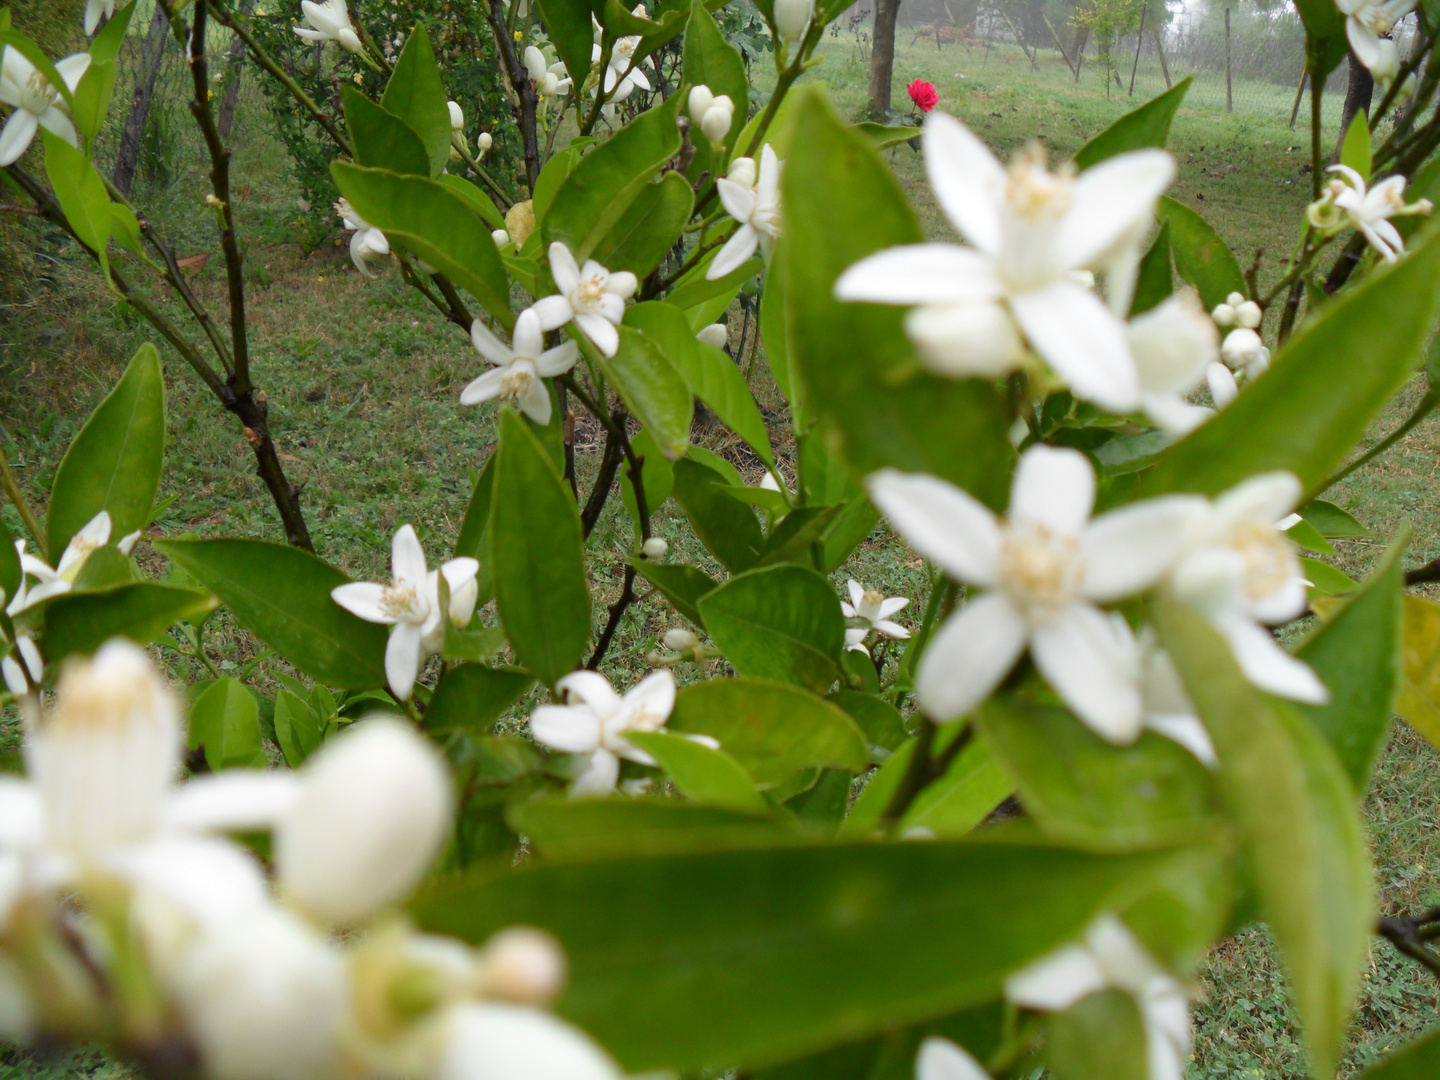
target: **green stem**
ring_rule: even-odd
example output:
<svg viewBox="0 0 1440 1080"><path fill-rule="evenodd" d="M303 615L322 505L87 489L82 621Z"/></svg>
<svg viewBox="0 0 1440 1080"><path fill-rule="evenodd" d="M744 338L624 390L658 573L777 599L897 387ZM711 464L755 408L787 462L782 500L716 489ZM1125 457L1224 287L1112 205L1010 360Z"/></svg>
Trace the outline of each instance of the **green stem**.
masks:
<svg viewBox="0 0 1440 1080"><path fill-rule="evenodd" d="M1324 79L1318 78L1312 69L1311 79L1312 200L1319 199L1321 190L1324 153L1321 143L1323 114L1322 107L1323 101Z"/></svg>
<svg viewBox="0 0 1440 1080"><path fill-rule="evenodd" d="M1440 405L1440 389L1430 388L1408 418L1386 438L1325 480L1317 490L1323 492L1350 475L1392 447L1402 439Z"/></svg>
<svg viewBox="0 0 1440 1080"><path fill-rule="evenodd" d="M37 544L44 548L44 534L39 520L25 499L2 444L0 445L0 486L19 514L25 527Z"/></svg>

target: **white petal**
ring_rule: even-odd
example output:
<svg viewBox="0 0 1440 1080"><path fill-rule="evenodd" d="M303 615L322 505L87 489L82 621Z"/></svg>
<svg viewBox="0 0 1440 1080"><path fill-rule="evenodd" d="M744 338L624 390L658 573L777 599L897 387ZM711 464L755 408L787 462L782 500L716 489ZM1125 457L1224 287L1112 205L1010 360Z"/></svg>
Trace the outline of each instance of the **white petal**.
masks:
<svg viewBox="0 0 1440 1080"><path fill-rule="evenodd" d="M941 723L964 716L986 699L1008 673L1024 650L1028 630L1022 614L1000 593L986 593L973 600L940 627L925 652L916 677L917 700L928 715Z"/></svg>
<svg viewBox="0 0 1440 1080"><path fill-rule="evenodd" d="M1189 393L1202 379L1207 365L1219 359L1219 337L1213 319L1201 309L1192 290L1171 297L1155 308L1131 320L1127 326L1127 336L1142 388L1154 392Z"/></svg>
<svg viewBox="0 0 1440 1080"><path fill-rule="evenodd" d="M566 695L566 700L572 702L580 701L591 707L597 716L607 718L616 714L622 706L622 699L613 689L605 677L595 672L582 669L567 674L557 681L555 688Z"/></svg>
<svg viewBox="0 0 1440 1080"><path fill-rule="evenodd" d="M1250 477L1215 499L1214 509L1216 526L1221 527L1242 523L1272 525L1296 508L1303 490L1300 480L1290 472L1276 471Z"/></svg>
<svg viewBox="0 0 1440 1080"><path fill-rule="evenodd" d="M614 324L600 315L577 313L574 319L576 325L596 346L608 358L613 357L618 350L619 336Z"/></svg>
<svg viewBox="0 0 1440 1080"><path fill-rule="evenodd" d="M519 395L516 403L523 414L542 427L549 424L552 414L552 402L548 391L543 381L538 378L530 378L526 383L524 388Z"/></svg>
<svg viewBox="0 0 1440 1080"><path fill-rule="evenodd" d="M1354 18L1347 18L1346 24L1347 38L1356 56L1367 69L1371 69L1381 64L1383 60L1383 54L1378 36L1374 32Z"/></svg>
<svg viewBox="0 0 1440 1080"><path fill-rule="evenodd" d="M638 63L630 68L626 76L627 80L640 88L648 91L651 89L651 85Z"/></svg>
<svg viewBox="0 0 1440 1080"><path fill-rule="evenodd" d="M564 373L572 368L577 361L579 353L579 344L571 339L553 348L545 351L535 358L536 373L543 377L553 377Z"/></svg>
<svg viewBox="0 0 1440 1080"><path fill-rule="evenodd" d="M1126 232L1152 215L1155 202L1172 181L1175 173L1174 161L1168 153L1155 149L1141 149L1112 157L1082 172L1074 183L1071 204L1057 232L1056 241L1060 259L1067 268L1084 267L1111 248Z"/></svg>
<svg viewBox="0 0 1440 1080"><path fill-rule="evenodd" d="M950 1040L930 1035L921 1043L916 1062L916 1080L989 1080L988 1075L968 1052Z"/></svg>
<svg viewBox="0 0 1440 1080"><path fill-rule="evenodd" d="M385 667L388 685L400 700L408 700L418 674L421 661L421 641L423 634L422 627L407 623L398 623L391 632L385 654Z"/></svg>
<svg viewBox="0 0 1440 1080"><path fill-rule="evenodd" d="M52 106L38 117L38 125L73 146L78 146L78 135L69 116L59 106Z"/></svg>
<svg viewBox="0 0 1440 1080"><path fill-rule="evenodd" d="M1239 390L1234 376L1227 366L1218 361L1207 365L1205 376L1212 399L1217 409L1224 409L1238 397Z"/></svg>
<svg viewBox="0 0 1440 1080"><path fill-rule="evenodd" d="M656 730L663 725L673 709L676 696L676 683L670 671L662 670L650 674L624 695L621 706L627 716L627 728L639 730ZM642 713L644 720L638 727L634 721Z"/></svg>
<svg viewBox="0 0 1440 1080"><path fill-rule="evenodd" d="M606 292L619 298L622 302L633 297L638 289L639 281L635 274L629 271L617 271L610 274L606 286Z"/></svg>
<svg viewBox="0 0 1440 1080"><path fill-rule="evenodd" d="M853 579L848 579L846 585L847 591L850 598L850 602L854 609L858 610L862 604L865 590L858 582ZM856 611L852 610L846 612L847 617L853 617Z"/></svg>
<svg viewBox="0 0 1440 1080"><path fill-rule="evenodd" d="M1152 713L1145 716L1144 726L1177 743L1189 751L1207 768L1214 769L1218 767L1218 759L1208 732L1195 715L1170 713Z"/></svg>
<svg viewBox="0 0 1440 1080"><path fill-rule="evenodd" d="M1066 381L1076 396L1115 412L1126 413L1138 408L1140 398L1139 380L1122 325L1097 296L1073 283L1063 281L1040 290L1011 297L1012 311L1038 354Z"/></svg>
<svg viewBox="0 0 1440 1080"><path fill-rule="evenodd" d="M1282 697L1313 704L1323 704L1329 700L1329 692L1308 664L1291 655L1276 641L1268 630L1241 616L1223 616L1213 621L1229 643L1232 653L1248 680L1257 687Z"/></svg>
<svg viewBox="0 0 1440 1080"><path fill-rule="evenodd" d="M1142 707L1139 687L1140 659L1133 638L1118 632L1116 626L1101 611L1085 603L1076 603L1067 607L1051 623L1032 630L1031 654L1039 670L1081 720L1097 734L1114 744L1129 744L1138 736L1142 725Z"/></svg>
<svg viewBox="0 0 1440 1080"><path fill-rule="evenodd" d="M38 127L37 117L21 107L15 110L0 131L0 167L11 165L25 152L33 138Z"/></svg>
<svg viewBox="0 0 1440 1080"><path fill-rule="evenodd" d="M1090 523L1081 537L1081 556L1088 566L1081 591L1089 599L1104 603L1137 593L1153 585L1171 569L1186 551L1209 518L1208 502L1201 497L1177 495L1142 501L1103 514Z"/></svg>
<svg viewBox="0 0 1440 1080"><path fill-rule="evenodd" d="M569 793L572 798L609 794L613 790L618 779L620 762L618 757L610 751L600 747L591 754L589 765L585 771L573 782Z"/></svg>
<svg viewBox="0 0 1440 1080"><path fill-rule="evenodd" d="M1096 485L1094 469L1086 455L1072 449L1042 445L1034 446L1021 455L1012 484L1008 517L1014 522L1025 521L1043 525L1056 532L1078 537L1085 528L1094 504Z"/></svg>
<svg viewBox="0 0 1440 1080"><path fill-rule="evenodd" d="M881 601L876 614L877 620L885 620L907 607L911 601L907 598L901 597L890 597Z"/></svg>
<svg viewBox="0 0 1440 1080"><path fill-rule="evenodd" d="M990 260L976 251L951 244L930 243L891 248L872 255L849 267L836 282L834 289L836 299L895 304L942 304L990 300L999 296L1001 290Z"/></svg>
<svg viewBox="0 0 1440 1080"><path fill-rule="evenodd" d="M1094 957L1080 945L1066 945L1005 979L1005 995L1014 1004L1042 1011L1056 1011L1066 1009L1088 995L1106 987L1105 977Z"/></svg>
<svg viewBox="0 0 1440 1080"><path fill-rule="evenodd" d="M999 246L1001 229L998 208L1003 196L1005 181L1004 169L988 148L959 121L943 113L933 112L927 117L922 137L928 175L932 189L945 214L967 240L982 251L992 255Z"/></svg>
<svg viewBox="0 0 1440 1080"><path fill-rule="evenodd" d="M543 330L548 331L557 329L570 321L574 316L574 309L566 295L554 295L538 299L528 310L534 312L540 323Z"/></svg>
<svg viewBox="0 0 1440 1080"><path fill-rule="evenodd" d="M14 776L0 776L0 849L31 848L40 842L44 831L43 809L38 791L30 782Z"/></svg>
<svg viewBox="0 0 1440 1080"><path fill-rule="evenodd" d="M724 209L733 219L742 224L748 223L757 205L757 197L755 191L727 178L722 178L717 181L717 191Z"/></svg>
<svg viewBox="0 0 1440 1080"><path fill-rule="evenodd" d="M1144 392L1142 396L1141 408L1149 419L1168 435L1174 438L1182 437L1215 416L1215 410L1205 406L1192 405L1177 393L1158 393ZM1229 375L1223 364L1216 364L1223 370ZM1233 386L1233 374L1230 378Z"/></svg>
<svg viewBox="0 0 1440 1080"><path fill-rule="evenodd" d="M901 625L892 621L882 619L874 623L874 630L887 637L898 640L908 640L910 636L910 631Z"/></svg>
<svg viewBox="0 0 1440 1080"><path fill-rule="evenodd" d="M578 266L573 255L562 242L552 242L548 250L548 254L553 278L560 293L568 297L578 287L580 274Z"/></svg>
<svg viewBox="0 0 1440 1080"><path fill-rule="evenodd" d="M536 708L530 719L532 737L541 743L566 753L591 753L600 745L601 725L593 710L583 705L562 706L554 705L541 705Z"/></svg>
<svg viewBox="0 0 1440 1080"><path fill-rule="evenodd" d="M221 925L241 914L264 904L268 897L264 876L257 862L243 849L227 841L207 838L170 837L157 839L136 847L112 851L106 861L114 872L137 885L153 890L204 924L210 926Z"/></svg>
<svg viewBox="0 0 1440 1080"><path fill-rule="evenodd" d="M867 477L867 487L873 502L914 549L956 578L980 585L991 585L995 582L1000 544L1000 530L991 511L958 487L935 477L886 469Z"/></svg>
<svg viewBox="0 0 1440 1080"><path fill-rule="evenodd" d="M394 615L389 613L381 602L385 592L385 587L375 583L361 582L352 582L334 588L331 593L332 599L343 608L365 621L383 624L392 624L396 621Z"/></svg>
<svg viewBox="0 0 1440 1080"><path fill-rule="evenodd" d="M473 380L463 388L459 400L462 405L471 406L500 396L504 391L505 380L510 373L508 368L501 367L490 370Z"/></svg>
<svg viewBox="0 0 1440 1080"><path fill-rule="evenodd" d="M759 244L759 234L750 224L742 224L730 238L715 257L706 273L706 280L719 280L737 269L753 256Z"/></svg>
<svg viewBox="0 0 1440 1080"><path fill-rule="evenodd" d="M624 307L624 301L618 293L611 291L607 291L601 295L596 305L596 313L614 325L618 325L623 321Z"/></svg>
<svg viewBox="0 0 1440 1080"><path fill-rule="evenodd" d="M954 378L996 378L1020 367L1025 357L1024 345L1013 318L1001 304L990 302L977 302L916 307L905 315L904 326L907 335L920 352L922 364L937 374Z"/></svg>
<svg viewBox="0 0 1440 1080"><path fill-rule="evenodd" d="M758 203L762 206L774 205L778 198L782 164L779 160L772 145L767 143L762 148L756 191Z"/></svg>
<svg viewBox="0 0 1440 1080"><path fill-rule="evenodd" d="M476 350L491 364L502 365L509 363L515 353L491 332L481 319L477 318L472 323L471 332L472 342ZM534 318L532 310L528 309L521 316L522 320L527 314ZM517 319L517 331L520 324Z"/></svg>
<svg viewBox="0 0 1440 1080"><path fill-rule="evenodd" d="M869 651L864 642L869 633L867 629L859 627L847 627L844 632L845 649L851 651L860 651L869 655Z"/></svg>
<svg viewBox="0 0 1440 1080"><path fill-rule="evenodd" d="M176 790L163 807L162 822L165 827L185 832L258 830L274 826L293 805L299 793L299 779L292 772L270 772L247 769L229 769L220 773L196 777Z"/></svg>
<svg viewBox="0 0 1440 1080"><path fill-rule="evenodd" d="M417 586L425 580L428 572L423 549L412 526L406 522L395 534L392 540L392 571L396 581L409 583Z"/></svg>
<svg viewBox="0 0 1440 1080"><path fill-rule="evenodd" d="M91 55L87 52L80 52L68 56L54 63L57 72L61 77L67 88L73 92L76 88L81 78L89 68L92 61ZM106 4L107 14L113 12L114 4L112 0Z"/></svg>
<svg viewBox="0 0 1440 1080"><path fill-rule="evenodd" d="M469 1002L452 1006L449 1037L433 1080L619 1080L620 1071L600 1046L579 1029L541 1009L519 1005Z"/></svg>

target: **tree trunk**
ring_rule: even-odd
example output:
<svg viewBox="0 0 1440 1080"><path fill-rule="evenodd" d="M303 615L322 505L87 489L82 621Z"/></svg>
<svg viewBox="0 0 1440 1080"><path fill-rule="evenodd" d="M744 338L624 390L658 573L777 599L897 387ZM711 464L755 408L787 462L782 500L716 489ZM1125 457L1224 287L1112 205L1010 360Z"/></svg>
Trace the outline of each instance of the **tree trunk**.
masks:
<svg viewBox="0 0 1440 1080"><path fill-rule="evenodd" d="M1373 76L1351 51L1348 57L1348 77L1346 94L1342 111L1342 121L1334 155L1335 160L1339 159L1344 140L1352 122L1358 115L1368 116L1372 101L1374 86Z"/></svg>
<svg viewBox="0 0 1440 1080"><path fill-rule="evenodd" d="M130 193L138 164L146 120L153 99L156 79L159 71L168 24L161 5L157 3L142 46L139 68L136 74L131 104L122 131L117 158L112 180L117 189L125 195Z"/></svg>
<svg viewBox="0 0 1440 1080"><path fill-rule="evenodd" d="M217 118L218 131L222 141L228 142L236 108L244 69L244 62L245 47L242 38L234 37L225 54L225 64L229 71L229 78ZM242 15L249 5L244 3L241 7Z"/></svg>
<svg viewBox="0 0 1440 1080"><path fill-rule="evenodd" d="M891 108L896 21L901 0L876 0L869 89L872 113L878 116L883 114Z"/></svg>

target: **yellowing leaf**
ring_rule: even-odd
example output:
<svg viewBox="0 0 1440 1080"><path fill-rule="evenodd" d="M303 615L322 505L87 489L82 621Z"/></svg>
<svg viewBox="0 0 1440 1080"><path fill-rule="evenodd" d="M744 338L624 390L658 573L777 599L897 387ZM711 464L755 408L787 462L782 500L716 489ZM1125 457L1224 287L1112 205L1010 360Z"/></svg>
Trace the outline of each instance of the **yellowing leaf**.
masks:
<svg viewBox="0 0 1440 1080"><path fill-rule="evenodd" d="M1413 596L1405 596L1403 608L1403 662L1400 694L1396 706L1396 712L1431 743L1440 748L1440 603Z"/></svg>

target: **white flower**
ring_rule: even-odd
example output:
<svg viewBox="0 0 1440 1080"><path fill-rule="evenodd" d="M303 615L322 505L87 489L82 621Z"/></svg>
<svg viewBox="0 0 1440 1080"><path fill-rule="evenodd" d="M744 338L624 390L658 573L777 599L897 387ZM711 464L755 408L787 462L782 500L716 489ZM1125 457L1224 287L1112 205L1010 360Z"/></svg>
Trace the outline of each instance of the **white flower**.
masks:
<svg viewBox="0 0 1440 1080"><path fill-rule="evenodd" d="M1092 993L1108 989L1122 990L1134 997L1146 1033L1149 1080L1183 1080L1191 1046L1191 1022L1185 989L1148 954L1144 947L1118 918L1104 914L1088 927L1083 944L1067 945L1006 978L1005 996L1014 1004L1042 1011L1065 1010Z"/></svg>
<svg viewBox="0 0 1440 1080"><path fill-rule="evenodd" d="M1275 524L1293 510L1302 496L1301 482L1291 473L1273 472L1249 478L1216 499L1198 534L1197 544L1175 568L1169 584L1178 600L1199 610L1226 639L1247 680L1271 693L1313 704L1328 701L1328 691L1309 666L1283 649L1265 626L1285 623L1303 614L1308 605L1306 583L1292 542Z"/></svg>
<svg viewBox="0 0 1440 1080"><path fill-rule="evenodd" d="M1208 732L1199 718L1170 656L1155 643L1152 633L1146 628L1140 638L1142 663L1141 689L1144 712L1144 726L1176 742L1188 750L1207 767L1213 769L1218 766L1218 759Z"/></svg>
<svg viewBox="0 0 1440 1080"><path fill-rule="evenodd" d="M1209 410L1188 403L1184 396L1198 386L1208 365L1216 360L1218 353L1218 336L1214 324L1201 307L1194 291L1187 289L1169 298L1161 304L1130 321L1126 328L1127 341L1135 362L1141 389L1142 410L1165 430L1174 434L1186 433L1212 415Z"/></svg>
<svg viewBox="0 0 1440 1080"><path fill-rule="evenodd" d="M498 367L476 378L461 391L461 405L474 405L497 397L512 402L536 423L544 426L550 422L552 410L551 400L543 379L563 374L575 364L579 354L578 343L568 340L556 347L546 350L543 343L544 333L534 308L523 311L517 320L513 334L513 346L506 346L478 318L472 323L471 336L476 350L487 360Z"/></svg>
<svg viewBox="0 0 1440 1080"><path fill-rule="evenodd" d="M916 1061L916 1080L989 1080L988 1074L968 1052L950 1040L935 1036L929 1036L921 1043Z"/></svg>
<svg viewBox="0 0 1440 1080"><path fill-rule="evenodd" d="M108 19L114 15L115 0L87 0L86 8L84 16L84 31L87 36L94 33L102 14Z"/></svg>
<svg viewBox="0 0 1440 1080"><path fill-rule="evenodd" d="M534 82L539 82L547 72L547 67L543 53L536 46L532 45L526 48L523 55L523 64L530 79Z"/></svg>
<svg viewBox="0 0 1440 1080"><path fill-rule="evenodd" d="M716 348L725 348L728 343L728 327L726 323L721 322L708 325L696 333L696 338L701 342Z"/></svg>
<svg viewBox="0 0 1440 1080"><path fill-rule="evenodd" d="M1368 67L1376 83L1387 90L1399 71L1400 61L1398 46L1392 38L1383 37L1378 40L1378 59Z"/></svg>
<svg viewBox="0 0 1440 1080"><path fill-rule="evenodd" d="M717 189L724 209L740 226L716 256L706 274L707 280L717 280L734 271L752 257L758 246L767 264L780 233L780 177L782 165L771 146L767 143L763 148L757 177L754 162L748 158L739 158L732 162L728 175L717 181Z"/></svg>
<svg viewBox="0 0 1440 1080"><path fill-rule="evenodd" d="M774 16L777 29L784 40L793 41L804 32L810 21L814 8L814 0L776 0L774 7Z"/></svg>
<svg viewBox="0 0 1440 1080"><path fill-rule="evenodd" d="M438 594L438 573L428 572L423 549L412 527L407 523L396 532L392 542L392 582L387 585L357 581L338 586L330 593L335 602L365 621L392 626L385 657L387 682L399 700L408 700L426 653L439 647L435 636L443 630ZM444 574L451 594L450 620L458 623L461 614L468 623L474 602L473 583L480 564L472 558L462 557L443 563L439 572ZM469 610L464 607L468 596Z"/></svg>
<svg viewBox="0 0 1440 1080"><path fill-rule="evenodd" d="M17 50L8 46L0 46L0 102L12 106L14 111L0 131L0 167L13 164L27 149L38 128L42 128L78 147L78 137L67 105L56 88ZM89 53L77 53L56 62L54 66L69 90L74 91L91 61Z"/></svg>
<svg viewBox="0 0 1440 1080"><path fill-rule="evenodd" d="M1216 361L1206 367L1206 380L1216 409L1223 409L1235 400L1239 392L1238 384L1234 375L1224 363Z"/></svg>
<svg viewBox="0 0 1440 1080"><path fill-rule="evenodd" d="M909 598L887 597L877 591L867 589L851 578L846 583L851 602L841 602L842 613L848 619L861 621L866 625L846 627L845 636L845 649L869 653L864 643L869 633L873 631L884 637L900 640L908 640L910 633L906 628L892 621L891 617L905 608L910 602Z"/></svg>
<svg viewBox="0 0 1440 1080"><path fill-rule="evenodd" d="M1373 72L1377 66L1383 70L1385 56L1380 41L1390 34L1395 24L1412 11L1415 5L1413 0L1336 0L1336 5L1346 17L1347 38L1356 56L1366 68Z"/></svg>
<svg viewBox="0 0 1440 1080"><path fill-rule="evenodd" d="M432 1080L619 1080L620 1070L600 1046L582 1031L540 1009L525 1006L493 1003L464 1003L450 1009L448 1037L437 1068L432 1072Z"/></svg>
<svg viewBox="0 0 1440 1080"><path fill-rule="evenodd" d="M1141 388L1121 322L1096 295L1070 278L1073 271L1109 266L1151 219L1155 201L1174 176L1174 161L1162 151L1147 149L1118 155L1075 176L1069 167L1051 174L1038 146L1019 155L1005 169L976 137L954 118L932 111L923 133L929 180L942 209L973 247L929 243L882 251L849 268L835 284L838 299L915 306L905 319L905 330L930 368L945 375L992 377L1022 366L1021 330L1033 350L1061 376L1076 395L1120 414L1140 406Z"/></svg>
<svg viewBox="0 0 1440 1080"><path fill-rule="evenodd" d="M883 470L867 480L871 498L912 546L953 577L986 588L936 631L917 672L917 698L927 713L941 721L964 715L988 697L1028 647L1038 669L1082 720L1104 738L1117 743L1132 742L1141 729L1142 709L1133 644L1125 641L1097 605L1139 593L1159 581L1170 570L1205 517L1204 499L1176 495L1135 503L1090 519L1096 488L1094 469L1080 452L1041 445L1021 456L1012 487L1009 514L1001 520L969 494L938 478Z"/></svg>
<svg viewBox="0 0 1440 1080"><path fill-rule="evenodd" d="M301 7L307 21L312 29L292 27L296 34L310 41L337 41L348 53L357 54L362 51L362 44L351 23L345 0L327 0L322 4L307 0L302 0Z"/></svg>
<svg viewBox="0 0 1440 1080"><path fill-rule="evenodd" d="M629 271L610 272L592 258L580 268L566 245L558 241L551 244L548 251L551 271L560 294L540 299L530 308L538 317L542 331L554 330L572 321L609 358L618 351L619 337L615 328L623 319L625 301L634 295L638 285L635 275Z"/></svg>
<svg viewBox="0 0 1440 1080"><path fill-rule="evenodd" d="M660 537L650 537L642 543L642 552L645 558L658 561L664 558L668 552L668 542Z"/></svg>
<svg viewBox="0 0 1440 1080"><path fill-rule="evenodd" d="M206 1076L219 1080L325 1080L342 1072L339 1042L349 1003L344 954L299 918L269 902L206 933L183 958L175 978L175 996L200 1053Z"/></svg>
<svg viewBox="0 0 1440 1080"><path fill-rule="evenodd" d="M464 116L462 107L456 101L450 100L447 104L452 132L459 132L463 131L464 125Z"/></svg>
<svg viewBox="0 0 1440 1080"><path fill-rule="evenodd" d="M693 631L686 628L672 628L664 633L662 640L665 646L672 651L683 653L692 650L699 644L699 640Z"/></svg>
<svg viewBox="0 0 1440 1080"><path fill-rule="evenodd" d="M1434 208L1428 198L1407 204L1404 200L1405 177L1396 175L1388 178L1368 189L1365 181L1355 170L1343 165L1330 166L1329 171L1339 173L1345 180L1330 180L1323 198L1308 210L1311 221L1324 231L1333 232L1347 224L1357 229L1386 261L1392 262L1405 250L1403 239L1389 219L1393 217L1427 214ZM1334 210L1328 212L1323 204L1328 203Z"/></svg>
<svg viewBox="0 0 1440 1080"><path fill-rule="evenodd" d="M540 705L531 716L531 732L536 740L561 752L590 755L590 765L572 786L571 795L601 794L614 789L618 777L621 757L652 767L655 759L626 740L626 731L651 732L663 730L674 704L676 688L673 676L667 671L652 673L621 697L611 687L607 680L596 672L580 670L560 678L555 687L566 696L567 705Z"/></svg>
<svg viewBox="0 0 1440 1080"><path fill-rule="evenodd" d="M108 511L102 510L71 538L58 563L53 569L39 558L27 553L25 542L19 538L15 542L22 570L21 584L7 609L7 614L13 616L50 598L70 591L91 554L108 543L113 524ZM28 587L25 578L28 574L40 583L33 587ZM122 543L128 540L133 547L134 540L128 536Z"/></svg>
<svg viewBox="0 0 1440 1080"><path fill-rule="evenodd" d="M367 279L377 276L369 270L366 264L372 261L381 260L389 256L390 250L387 239L381 230L372 226L360 216L346 198L342 197L333 207L341 217L345 230L354 232L350 244L350 252L354 265Z"/></svg>
<svg viewBox="0 0 1440 1080"><path fill-rule="evenodd" d="M548 74L555 76L556 82L553 93L558 94L566 94L571 90L573 83L563 62L557 62L548 68Z"/></svg>
<svg viewBox="0 0 1440 1080"><path fill-rule="evenodd" d="M344 925L358 922L408 895L429 867L448 833L451 801L448 773L438 753L425 739L397 721L372 718L324 745L299 774L299 794L275 827L274 848L278 879L285 897L313 917Z"/></svg>
<svg viewBox="0 0 1440 1080"><path fill-rule="evenodd" d="M603 92L615 101L624 100L636 87L648 91L652 86L640 66L649 64L648 57L636 62L635 53L642 41L641 35L632 35L618 38L612 46L611 55L603 75ZM598 63L602 56L602 48L598 41L592 47L592 63ZM632 12L641 18L645 17L645 7L639 4Z"/></svg>

